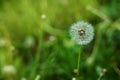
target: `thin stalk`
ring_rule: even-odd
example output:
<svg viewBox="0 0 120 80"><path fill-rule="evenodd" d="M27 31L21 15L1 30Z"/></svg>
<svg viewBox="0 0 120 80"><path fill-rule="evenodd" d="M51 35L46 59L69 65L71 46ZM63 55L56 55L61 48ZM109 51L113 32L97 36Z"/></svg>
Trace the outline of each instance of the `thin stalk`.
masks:
<svg viewBox="0 0 120 80"><path fill-rule="evenodd" d="M104 74L101 74L98 78L97 80L102 80Z"/></svg>
<svg viewBox="0 0 120 80"><path fill-rule="evenodd" d="M80 65L81 53L81 48L78 54L78 58L77 69L77 80L80 80Z"/></svg>

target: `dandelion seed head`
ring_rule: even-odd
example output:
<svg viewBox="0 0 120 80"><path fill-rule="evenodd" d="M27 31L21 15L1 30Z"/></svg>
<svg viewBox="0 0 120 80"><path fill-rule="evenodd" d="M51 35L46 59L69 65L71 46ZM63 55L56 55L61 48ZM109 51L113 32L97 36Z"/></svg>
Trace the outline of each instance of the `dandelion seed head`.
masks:
<svg viewBox="0 0 120 80"><path fill-rule="evenodd" d="M16 72L16 70L14 66L12 65L7 65L5 66L4 66L2 70L4 74L15 74Z"/></svg>
<svg viewBox="0 0 120 80"><path fill-rule="evenodd" d="M42 14L41 17L42 20L45 20L46 18L46 14Z"/></svg>
<svg viewBox="0 0 120 80"><path fill-rule="evenodd" d="M72 80L76 80L75 76L74 78L73 76Z"/></svg>
<svg viewBox="0 0 120 80"><path fill-rule="evenodd" d="M70 35L73 40L78 44L81 45L85 45L89 43L93 40L94 34L94 30L91 24L88 23L83 21L79 21L81 22L78 22L72 25L70 29Z"/></svg>
<svg viewBox="0 0 120 80"><path fill-rule="evenodd" d="M3 38L3 40L1 37L0 42L0 47L5 47L7 43L6 41L7 40Z"/></svg>
<svg viewBox="0 0 120 80"><path fill-rule="evenodd" d="M30 48L34 46L35 44L35 40L33 36L27 36L25 39L24 44L25 48Z"/></svg>

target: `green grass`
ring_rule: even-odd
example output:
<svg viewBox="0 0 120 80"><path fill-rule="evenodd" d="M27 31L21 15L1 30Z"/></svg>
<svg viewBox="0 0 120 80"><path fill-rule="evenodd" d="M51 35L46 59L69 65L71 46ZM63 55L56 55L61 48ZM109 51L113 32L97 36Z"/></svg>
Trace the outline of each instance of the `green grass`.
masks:
<svg viewBox="0 0 120 80"><path fill-rule="evenodd" d="M25 80L22 78L26 78L26 80L72 80L73 77L76 77L76 73L74 72L77 67L78 54L79 50L81 52L80 69L80 80L96 80L100 77L101 70L105 68L107 70L104 75L102 80L120 80L120 48L119 50L120 44L120 7L119 9L120 4L120 0L0 0L0 80ZM69 29L72 24L76 22L81 20L86 21L92 24L95 30L95 36L93 41L89 45L84 46L80 50L80 46L74 43L71 39L69 35ZM9 65L13 65L15 70L11 71L12 69L6 71L4 68ZM45 19L41 18L44 14L46 17Z"/></svg>

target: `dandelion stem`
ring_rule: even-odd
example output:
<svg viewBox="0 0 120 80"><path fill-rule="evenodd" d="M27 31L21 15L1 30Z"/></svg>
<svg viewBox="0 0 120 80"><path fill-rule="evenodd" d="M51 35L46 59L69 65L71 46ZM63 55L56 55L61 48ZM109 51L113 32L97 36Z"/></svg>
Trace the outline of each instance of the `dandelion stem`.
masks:
<svg viewBox="0 0 120 80"><path fill-rule="evenodd" d="M81 54L81 49L78 54L78 58L77 71L77 80L80 80L80 60L81 56L80 58Z"/></svg>
<svg viewBox="0 0 120 80"><path fill-rule="evenodd" d="M103 74L99 76L98 79L98 80L102 80Z"/></svg>

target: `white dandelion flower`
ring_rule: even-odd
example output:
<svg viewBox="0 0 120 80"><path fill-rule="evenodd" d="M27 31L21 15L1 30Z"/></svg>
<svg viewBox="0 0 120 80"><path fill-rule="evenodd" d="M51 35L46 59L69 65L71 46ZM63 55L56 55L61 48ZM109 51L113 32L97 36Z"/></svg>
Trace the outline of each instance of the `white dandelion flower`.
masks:
<svg viewBox="0 0 120 80"><path fill-rule="evenodd" d="M15 74L16 72L16 70L14 66L12 65L7 65L3 67L2 72L5 74Z"/></svg>
<svg viewBox="0 0 120 80"><path fill-rule="evenodd" d="M72 80L76 80L75 76L74 78L73 76Z"/></svg>
<svg viewBox="0 0 120 80"><path fill-rule="evenodd" d="M89 43L93 40L94 34L94 30L91 24L88 23L83 21L79 21L81 22L78 22L72 25L70 29L70 35L73 40L78 44L81 45L85 45Z"/></svg>

